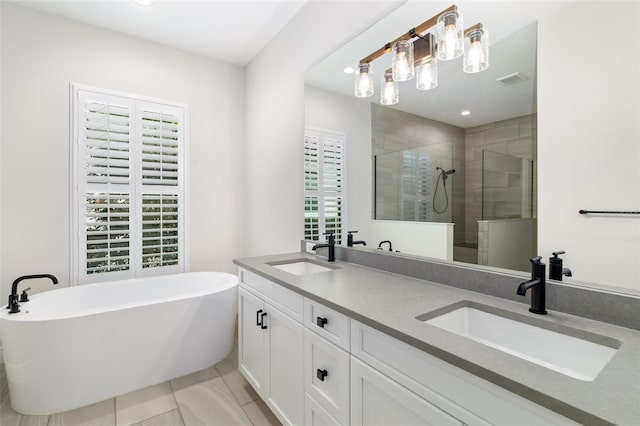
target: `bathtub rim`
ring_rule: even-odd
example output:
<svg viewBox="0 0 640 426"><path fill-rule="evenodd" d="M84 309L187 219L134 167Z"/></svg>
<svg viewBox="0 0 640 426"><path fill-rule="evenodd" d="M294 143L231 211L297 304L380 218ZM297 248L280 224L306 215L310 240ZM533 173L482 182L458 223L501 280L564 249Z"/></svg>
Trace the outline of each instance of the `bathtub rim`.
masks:
<svg viewBox="0 0 640 426"><path fill-rule="evenodd" d="M230 290L237 287L239 283L238 276L227 272L207 271L197 271L163 275L106 281L96 283L79 285L72 285L35 294L30 296L30 300L34 301L52 296L53 291L58 292L54 295L59 297L63 293L74 291L87 286L103 286L107 287L121 285L126 281L151 280L155 278L185 275L213 275L224 278L214 286L206 290L188 292L168 297L151 298L142 302L123 303L98 309L88 309L44 315L30 314L27 305L20 305L23 307L19 313L9 314L5 304L0 309L0 325L3 321L12 322L30 322L62 320L127 309L131 309L153 303L158 304L210 295Z"/></svg>

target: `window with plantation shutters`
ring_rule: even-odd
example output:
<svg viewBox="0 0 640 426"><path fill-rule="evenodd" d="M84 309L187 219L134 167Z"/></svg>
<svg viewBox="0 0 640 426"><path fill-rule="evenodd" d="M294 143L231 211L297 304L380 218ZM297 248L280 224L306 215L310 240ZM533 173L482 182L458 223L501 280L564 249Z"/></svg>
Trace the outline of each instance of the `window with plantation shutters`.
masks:
<svg viewBox="0 0 640 426"><path fill-rule="evenodd" d="M148 275L182 272L185 264L184 193L185 107L181 105L147 100L130 95L114 94L73 85L73 159L72 163L74 240L72 261L75 281L80 284Z"/></svg>
<svg viewBox="0 0 640 426"><path fill-rule="evenodd" d="M344 150L345 138L343 134L316 130L306 129L304 141L304 172L305 194L304 201L305 229L304 234L306 240L325 241L325 232L333 232L336 238L336 243L340 244L343 238L345 213L344 191L345 187L344 176Z"/></svg>

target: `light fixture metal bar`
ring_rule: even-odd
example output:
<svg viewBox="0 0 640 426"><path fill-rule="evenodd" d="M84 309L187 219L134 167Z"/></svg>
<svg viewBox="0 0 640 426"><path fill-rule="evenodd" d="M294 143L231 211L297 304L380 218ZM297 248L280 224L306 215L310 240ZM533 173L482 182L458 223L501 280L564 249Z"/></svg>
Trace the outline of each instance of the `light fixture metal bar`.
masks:
<svg viewBox="0 0 640 426"><path fill-rule="evenodd" d="M477 29L482 29L483 27L484 26L480 23L478 23L464 30L464 33L465 35L470 32Z"/></svg>
<svg viewBox="0 0 640 426"><path fill-rule="evenodd" d="M436 25L438 17L444 13L457 10L457 5L452 5L416 27L411 29L407 32L391 42L386 44L381 48L372 53L366 57L360 60L360 63L369 63L390 51L392 46L398 41L411 39L417 36L415 34L420 34L426 31Z"/></svg>

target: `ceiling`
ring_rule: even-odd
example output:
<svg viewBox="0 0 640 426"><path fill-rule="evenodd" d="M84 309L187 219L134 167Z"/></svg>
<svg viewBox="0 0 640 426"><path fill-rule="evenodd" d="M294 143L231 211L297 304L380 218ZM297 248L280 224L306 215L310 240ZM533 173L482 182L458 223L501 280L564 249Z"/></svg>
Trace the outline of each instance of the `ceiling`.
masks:
<svg viewBox="0 0 640 426"><path fill-rule="evenodd" d="M248 64L300 9L308 0L235 0L231 1L209 0L156 0L152 6L142 6L130 0L9 0L17 4L163 44L240 66Z"/></svg>
<svg viewBox="0 0 640 426"><path fill-rule="evenodd" d="M537 33L536 20L569 5L568 1L476 1L456 1L463 14L465 28L481 22L488 31L490 37L489 68L481 73L467 74L462 71L462 58L438 62L438 87L429 91L419 91L415 89L415 80L399 83L399 103L392 108L463 128L468 128L530 114L536 112L536 55ZM354 95L354 75L342 72L347 65L356 66L359 60L448 7L452 3L441 1L408 1L357 37L334 52L307 72L305 79L306 83L356 99ZM365 99L379 104L380 89L379 81L392 61L388 53L372 62L375 86L373 97ZM530 78L524 82L510 86L501 86L495 79L518 71ZM466 117L460 114L462 110L468 110L472 113Z"/></svg>

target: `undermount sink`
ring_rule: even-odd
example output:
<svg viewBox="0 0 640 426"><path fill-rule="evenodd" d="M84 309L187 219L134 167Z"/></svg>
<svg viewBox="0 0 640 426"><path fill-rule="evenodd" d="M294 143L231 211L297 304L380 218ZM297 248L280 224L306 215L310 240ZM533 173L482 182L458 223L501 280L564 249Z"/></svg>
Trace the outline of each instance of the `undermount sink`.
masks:
<svg viewBox="0 0 640 426"><path fill-rule="evenodd" d="M304 259L298 259L293 261L280 263L269 263L267 264L275 268L286 272L295 275L306 275L321 272L333 271L336 268L332 268Z"/></svg>
<svg viewBox="0 0 640 426"><path fill-rule="evenodd" d="M416 318L425 323L494 348L582 381L593 381L615 354L621 343L617 340L574 329L564 326L558 326L559 330L573 332L603 343L598 343L516 320L500 315L501 310L489 308L468 301L467 306L455 307L448 312L437 315L424 314ZM519 316L505 310L507 316ZM496 313L491 313L481 309L492 310Z"/></svg>

